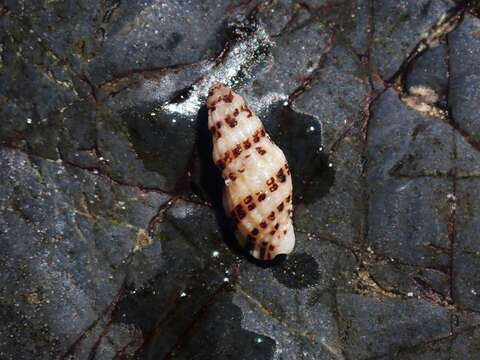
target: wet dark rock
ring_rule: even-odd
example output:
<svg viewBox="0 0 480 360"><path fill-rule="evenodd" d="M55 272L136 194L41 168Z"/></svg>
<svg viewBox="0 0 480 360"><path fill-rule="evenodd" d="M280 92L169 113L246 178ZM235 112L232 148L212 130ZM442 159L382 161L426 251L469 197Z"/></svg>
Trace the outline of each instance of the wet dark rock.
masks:
<svg viewBox="0 0 480 360"><path fill-rule="evenodd" d="M140 109L132 109L126 110L123 114L124 125L128 139L134 153L136 153L145 170L152 173L156 173L165 178L164 183L158 182L158 187L171 191L176 185L187 169L191 156L192 150L192 145L195 140L195 124L187 118L179 116L164 116L163 112L159 112L154 108L142 108Z"/></svg>
<svg viewBox="0 0 480 360"><path fill-rule="evenodd" d="M428 360L447 360L453 357L450 350L452 345L452 339L448 339L446 340L442 340L436 341L419 346L416 346L410 349L408 348L404 350L399 350L394 353L379 357L379 359L384 360L391 359L392 357L396 359L409 360L423 359Z"/></svg>
<svg viewBox="0 0 480 360"><path fill-rule="evenodd" d="M387 262L378 262L371 266L369 270L370 274L381 287L385 290L400 294L407 297L420 297L424 296L434 298L444 299L448 298L450 291L450 284L448 274L441 270L404 265Z"/></svg>
<svg viewBox="0 0 480 360"><path fill-rule="evenodd" d="M480 194L479 179L466 179L458 182L457 188L458 204L459 206L457 211L456 224L457 237L453 248L454 258L454 265L453 270L455 274L453 294L456 300L463 307L475 310L479 310L479 303L480 295L477 290L479 286L479 262L480 246L475 240L476 234L480 228L479 205Z"/></svg>
<svg viewBox="0 0 480 360"><path fill-rule="evenodd" d="M453 135L451 127L436 120L427 118L403 104L395 92L388 90L374 102L370 121L368 146L369 164L368 176L370 189L369 224L368 239L375 249L385 256L397 259L404 263L429 267L446 266L450 263L450 258L445 250L449 245L448 223L451 211L447 196L453 194L453 182L445 177L435 177L439 173L447 174L453 166Z"/></svg>
<svg viewBox="0 0 480 360"><path fill-rule="evenodd" d="M253 324L264 333L277 340L277 350L287 357L292 356L298 351L305 351L305 358L312 358L330 359L338 356L336 345L339 341L338 327L336 323L334 310L335 298L331 291L332 287L343 289L353 289L349 281L355 270L356 263L352 254L347 250L322 240L308 237L301 233L297 233L296 253L289 257L283 262L264 269L255 268L246 263L242 266L237 286L238 294L234 299L244 311L245 321L249 324ZM296 339L294 344L285 347L280 339L284 338L286 332ZM261 316L249 314L252 307L254 312L268 310L267 319ZM274 322L269 322L268 317L274 318ZM297 305L291 307L292 302Z"/></svg>
<svg viewBox="0 0 480 360"><path fill-rule="evenodd" d="M361 56L365 56L369 50L370 42L372 31L372 26L371 22L374 8L372 3L367 0L358 0L351 3L354 4L354 9L348 9L350 12L350 20L352 25L349 26L347 31L350 43L355 52Z"/></svg>
<svg viewBox="0 0 480 360"><path fill-rule="evenodd" d="M373 64L383 78L388 80L398 71L405 58L411 53L419 42L424 38L426 33L439 21L446 16L447 12L454 4L444 0L433 1L429 0L413 1L415 0L387 0L374 5L374 10L373 25L375 30L373 36L371 58Z"/></svg>
<svg viewBox="0 0 480 360"><path fill-rule="evenodd" d="M451 353L455 356L459 358L469 359L473 359L480 351L479 343L480 335L478 328L473 328L457 337L452 341L451 348Z"/></svg>
<svg viewBox="0 0 480 360"><path fill-rule="evenodd" d="M451 64L452 80L460 79L464 76L475 74L478 70L479 66L477 59L480 51L479 44L479 40L475 33L478 31L479 21L476 17L466 14L464 18L460 23L456 29L451 32L448 36L450 51L449 59Z"/></svg>
<svg viewBox="0 0 480 360"><path fill-rule="evenodd" d="M318 269L318 265L312 257L306 254L294 254L287 259L282 265L281 267L277 267L273 269L274 277L281 283L290 288L302 288L314 285L318 282L320 275Z"/></svg>
<svg viewBox="0 0 480 360"><path fill-rule="evenodd" d="M302 11L301 7L292 0L282 0L274 2L266 3L260 10L258 16L259 21L266 25L265 26L270 35L279 35L291 23L294 13Z"/></svg>
<svg viewBox="0 0 480 360"><path fill-rule="evenodd" d="M175 67L200 61L216 55L221 51L227 22L235 15L235 7L227 2L206 1L200 3L192 2L187 7L181 2L174 1L159 3L152 1L136 5L137 9L133 9L129 4L119 3L116 7L103 35L105 39L99 55L89 66L88 72L94 82L98 83L118 74L123 74L134 69L141 69ZM247 12L248 8L241 8L242 12Z"/></svg>
<svg viewBox="0 0 480 360"><path fill-rule="evenodd" d="M301 27L290 32L286 32L275 38L275 45L272 50L272 56L275 60L269 66L258 73L255 79L247 89L247 95L254 97L271 93L286 97L290 94L294 93L311 74L314 71L322 57L322 53L326 49L330 34L325 27L320 24L313 23L309 26Z"/></svg>
<svg viewBox="0 0 480 360"><path fill-rule="evenodd" d="M231 300L231 295L226 294L220 296L205 309L198 320L189 331L192 335L187 334L185 339L168 355L174 358L190 358L195 357L200 359L223 358L227 357L230 359L271 359L275 351L275 341L266 335L262 335L242 329L242 312L238 306L232 305ZM203 334L202 338L194 335L198 333ZM153 360L157 356L150 356Z"/></svg>
<svg viewBox="0 0 480 360"><path fill-rule="evenodd" d="M425 342L443 338L448 336L450 332L450 311L440 306L436 306L427 302L412 300L385 299L381 301L377 299L350 294L338 294L337 298L340 317L344 325L343 334L346 344L345 352L349 358L366 359L372 356L378 356L392 354L401 349L415 346Z"/></svg>
<svg viewBox="0 0 480 360"><path fill-rule="evenodd" d="M167 196L156 193L145 193L138 189L118 185L100 175L38 158L28 158L26 154L19 151L3 149L1 153L2 169L2 179L1 208L4 213L2 217L2 254L4 270L1 275L4 286L0 295L4 304L11 304L2 324L2 333L13 342L2 343L2 351L27 358L35 351L40 351L45 357L56 356L66 352L83 331L98 319L126 283L137 286L156 273L156 262L162 251L160 243L151 239L147 231L148 219L154 215L158 206L167 201ZM29 338L17 338L14 323L20 323L37 330L38 342L25 347L25 341L30 342Z"/></svg>
<svg viewBox="0 0 480 360"><path fill-rule="evenodd" d="M480 286L478 233L480 229L479 61L480 52L478 11L471 10L472 2L440 0L405 1L174 1L59 1L31 2L6 0L0 6L0 346L1 359L115 359L122 358L159 359L475 359L479 358ZM262 119L273 140L284 150L293 174L296 240L294 252L270 262L256 262L239 247L221 202L223 183L211 159L211 143L204 102L208 86L217 81L228 83L245 98ZM440 98L431 109L408 98L412 86L430 87ZM452 25L436 27L448 20Z"/></svg>
<svg viewBox="0 0 480 360"><path fill-rule="evenodd" d="M449 101L454 121L458 126L469 134L476 142L480 141L480 116L476 105L480 100L480 84L479 77L480 65L477 60L480 55L480 40L477 35L480 28L480 19L467 15L455 30L448 37L450 48L450 69L451 77L450 82Z"/></svg>
<svg viewBox="0 0 480 360"><path fill-rule="evenodd" d="M132 289L119 304L116 321L134 325L143 331L143 345L138 351L142 356L149 358L165 357L171 351L178 351L176 343L187 342L186 337L191 327L210 311L208 305L215 303L218 296L223 297L223 293L228 290L229 278L234 277L235 257L222 240L221 234L216 225L215 214L207 208L182 201L178 201L165 209L158 224L154 226L152 236L161 241L164 255L157 262L158 271L154 278L141 290ZM233 321L232 326L240 326L238 321ZM188 226L189 222L195 224L193 228ZM231 312L239 312L233 308ZM219 339L218 346L222 345Z"/></svg>
<svg viewBox="0 0 480 360"><path fill-rule="evenodd" d="M274 141L283 151L288 161L292 176L293 186L295 190L293 197L294 206L298 203L311 203L321 198L329 192L334 180L334 172L333 168L329 166L330 162L328 155L324 149L322 139L322 123L315 117L303 114L294 110L280 102L272 105L269 113L264 116L262 120L268 133Z"/></svg>
<svg viewBox="0 0 480 360"><path fill-rule="evenodd" d="M440 179L421 178L415 180L389 179L382 184L372 185L372 193L370 197L369 220L369 233L368 240L374 250L383 256L399 260L403 263L427 267L447 267L450 263L450 258L446 250L449 246L448 223L450 213L447 198L453 192L453 188L448 180Z"/></svg>
<svg viewBox="0 0 480 360"><path fill-rule="evenodd" d="M456 169L458 177L467 177L476 174L480 174L480 153L478 150L478 146L468 138L458 132L455 133L456 155Z"/></svg>
<svg viewBox="0 0 480 360"><path fill-rule="evenodd" d="M335 46L327 55L323 64L313 82L310 90L302 94L294 103L296 110L310 114L318 119L321 124L322 148L325 153L332 152L328 159L328 166L335 175L333 184L321 198L313 194L297 207L297 220L299 228L308 232L314 232L323 237L350 244L356 241L358 234L363 231L364 218L360 216L363 200L361 189L363 184L361 152L363 146L359 129L363 120L363 104L369 98L367 80L358 61L350 56L345 48L341 46ZM319 179L327 179L327 172L320 173ZM305 171L299 175L304 178ZM351 84L358 84L353 88Z"/></svg>
<svg viewBox="0 0 480 360"><path fill-rule="evenodd" d="M328 188L328 193L321 197L314 198L304 202L300 202L296 208L294 220L299 230L317 235L321 238L351 246L357 244L365 228L365 217L361 215L365 204L364 194L361 190L364 185L364 179L362 175L363 160L361 156L362 146L359 132L352 131L351 135L347 133L333 153L329 157L329 168L335 174L332 186Z"/></svg>
<svg viewBox="0 0 480 360"><path fill-rule="evenodd" d="M429 49L424 52L416 59L412 62L411 67L405 79L405 89L407 92L413 87L427 87L433 90L438 97L440 102L444 107L447 94L448 80L447 74L448 70L448 46L444 44L440 44L437 46Z"/></svg>
<svg viewBox="0 0 480 360"><path fill-rule="evenodd" d="M437 120L424 115L408 107L400 100L399 95L392 90L388 90L373 103L369 134L369 163L371 170L369 177L370 181L380 181L387 177L416 176L424 174L447 173L454 167L453 144L453 131L452 127Z"/></svg>
<svg viewBox="0 0 480 360"><path fill-rule="evenodd" d="M363 108L369 94L368 79L359 61L353 56L345 46L337 45L325 56L325 60L321 65L311 85L311 90L302 94L294 102L295 108L318 118L322 125L322 138L325 149L330 149L348 128L361 121Z"/></svg>

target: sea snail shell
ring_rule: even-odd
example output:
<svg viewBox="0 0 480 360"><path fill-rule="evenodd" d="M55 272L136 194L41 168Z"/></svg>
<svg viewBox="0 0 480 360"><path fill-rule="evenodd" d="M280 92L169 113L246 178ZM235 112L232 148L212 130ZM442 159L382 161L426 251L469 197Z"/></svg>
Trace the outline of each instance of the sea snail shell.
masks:
<svg viewBox="0 0 480 360"><path fill-rule="evenodd" d="M207 101L208 113L208 124L213 140L213 160L222 173L225 184L223 199L225 210L230 214L236 229L236 235L241 245L249 250L253 257L263 260L272 260L277 254L289 254L294 246L295 238L292 220L292 182L289 168L283 152L277 147L266 133L261 121L248 107L243 98L222 84L216 84L210 88Z"/></svg>

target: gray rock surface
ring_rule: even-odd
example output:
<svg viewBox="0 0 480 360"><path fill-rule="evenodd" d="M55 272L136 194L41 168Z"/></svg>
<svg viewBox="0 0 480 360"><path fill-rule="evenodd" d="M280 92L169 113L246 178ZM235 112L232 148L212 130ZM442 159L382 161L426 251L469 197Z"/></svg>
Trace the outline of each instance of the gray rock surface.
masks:
<svg viewBox="0 0 480 360"><path fill-rule="evenodd" d="M448 86L448 46L442 43L425 51L415 60L411 64L411 69L407 74L405 81L405 86L407 91L416 87L426 87L433 90L438 97L438 102L443 105L445 104Z"/></svg>
<svg viewBox="0 0 480 360"><path fill-rule="evenodd" d="M207 1L148 0L140 2L109 1L6 1L0 4L0 359L429 359L478 359L480 355L480 121L478 107L480 100L480 10L474 1L425 0ZM207 88L217 80L229 84L247 99L289 160L293 176L297 244L293 253L267 264L253 260L239 248L221 205L222 182L211 160L211 147L204 104ZM435 102L409 90L422 85L433 90L438 97Z"/></svg>
<svg viewBox="0 0 480 360"><path fill-rule="evenodd" d="M376 68L382 78L389 79L399 71L404 60L438 23L441 23L446 16L448 11L453 4L447 0L445 1L434 1L424 0L416 1L402 0L398 1L394 0L378 1L373 4L373 28L371 54L372 65Z"/></svg>

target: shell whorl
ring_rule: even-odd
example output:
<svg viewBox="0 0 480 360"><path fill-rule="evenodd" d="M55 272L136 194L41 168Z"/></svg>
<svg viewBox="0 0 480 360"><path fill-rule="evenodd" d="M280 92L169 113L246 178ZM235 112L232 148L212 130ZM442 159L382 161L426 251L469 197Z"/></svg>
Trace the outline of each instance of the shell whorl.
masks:
<svg viewBox="0 0 480 360"><path fill-rule="evenodd" d="M207 101L209 129L212 135L213 145L213 160L221 172L225 182L224 207L231 217L236 228L237 237L241 245L247 248L254 257L263 260L270 260L279 254L287 254L292 251L295 241L292 219L292 183L290 171L284 154L271 140L258 117L249 109L243 98L222 84L216 84L210 88Z"/></svg>

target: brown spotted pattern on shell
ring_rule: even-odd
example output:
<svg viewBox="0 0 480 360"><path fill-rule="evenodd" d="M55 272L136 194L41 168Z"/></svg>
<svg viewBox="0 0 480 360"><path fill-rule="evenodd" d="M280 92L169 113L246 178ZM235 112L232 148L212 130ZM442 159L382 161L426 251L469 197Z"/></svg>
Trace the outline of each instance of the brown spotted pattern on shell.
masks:
<svg viewBox="0 0 480 360"><path fill-rule="evenodd" d="M243 98L221 83L210 87L207 103L209 117L208 124L213 139L213 160L222 173L225 182L224 207L231 217L236 228L237 237L241 245L247 248L254 257L263 260L272 260L277 254L289 254L294 246L295 238L292 220L292 182L289 168L285 156L279 147L275 145L266 132L261 121L248 107Z"/></svg>

